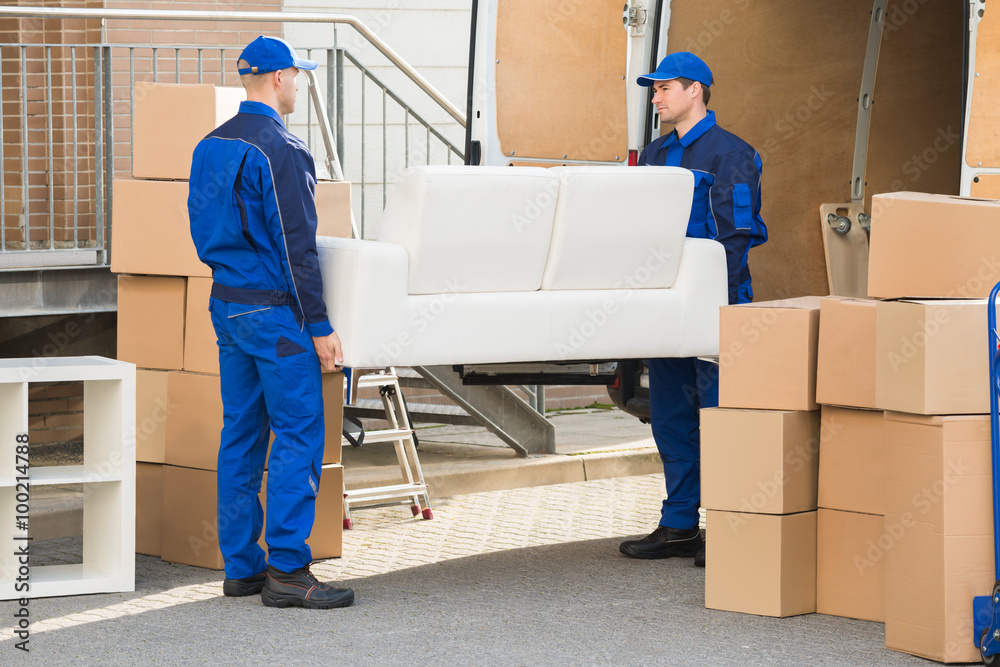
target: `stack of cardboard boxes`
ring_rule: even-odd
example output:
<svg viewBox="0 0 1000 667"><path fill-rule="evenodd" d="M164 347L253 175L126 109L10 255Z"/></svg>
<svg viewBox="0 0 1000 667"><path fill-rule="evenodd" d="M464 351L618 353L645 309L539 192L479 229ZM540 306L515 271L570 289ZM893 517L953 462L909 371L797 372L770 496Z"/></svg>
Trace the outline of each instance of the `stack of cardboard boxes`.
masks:
<svg viewBox="0 0 1000 667"><path fill-rule="evenodd" d="M726 307L721 312L719 408L701 411L702 472L702 503L706 510L707 548L706 607L773 616L788 616L816 611L816 555L818 454L820 422L815 396L816 356L820 298L803 298Z"/></svg>
<svg viewBox="0 0 1000 667"><path fill-rule="evenodd" d="M884 560L881 546L884 518L885 457L883 412L876 409L875 366L876 301L865 299L826 297L821 302L816 394L825 435L820 444L817 550L817 612L874 621L884 622Z"/></svg>
<svg viewBox="0 0 1000 667"><path fill-rule="evenodd" d="M137 462L136 551L171 561L219 569L223 566L216 533L218 523L216 501L216 462L223 419L216 340L208 309L212 271L199 261L190 235L187 202L191 156L198 140L236 113L245 91L204 85L166 85L136 84L133 141L133 178L114 181L112 271L118 274L118 358L137 364L136 458ZM341 551L343 471L340 462L344 375L332 372L323 376L327 437L314 532L309 540L316 558L339 556ZM350 236L350 183L321 182L317 186L317 212L321 235Z"/></svg>
<svg viewBox="0 0 1000 667"><path fill-rule="evenodd" d="M972 598L991 593L994 581L988 363L987 298L992 287L1000 278L1000 202L910 193L874 197L868 294L877 298L875 343L876 407L885 410L885 520L879 546L885 561L885 595L886 647L944 662L979 661L979 654L973 643Z"/></svg>
<svg viewBox="0 0 1000 667"><path fill-rule="evenodd" d="M868 299L831 297L724 307L722 311L720 347L720 408L702 411L702 485L708 532L706 607L778 616L811 611L885 622L886 647L943 662L971 662L980 659L973 641L972 599L991 592L994 581L986 296L1000 277L1000 202L896 192L873 198Z"/></svg>

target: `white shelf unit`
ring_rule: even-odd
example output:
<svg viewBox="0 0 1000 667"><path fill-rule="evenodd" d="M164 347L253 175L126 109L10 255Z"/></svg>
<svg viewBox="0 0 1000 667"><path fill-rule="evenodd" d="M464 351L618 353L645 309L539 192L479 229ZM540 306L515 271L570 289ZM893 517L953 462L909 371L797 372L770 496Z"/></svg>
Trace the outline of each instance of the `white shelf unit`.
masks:
<svg viewBox="0 0 1000 667"><path fill-rule="evenodd" d="M135 364L98 357L64 357L56 358L0 359L0 546L0 600L133 591L135 586ZM16 436L29 432L28 411L29 387L32 383L78 381L84 386L84 461L82 465L51 467L29 466L30 490L41 486L83 484L83 544L82 563L68 565L30 566L29 577L30 591L16 591L20 564L15 552L18 547L32 542L18 541L28 534L16 527L17 503Z"/></svg>

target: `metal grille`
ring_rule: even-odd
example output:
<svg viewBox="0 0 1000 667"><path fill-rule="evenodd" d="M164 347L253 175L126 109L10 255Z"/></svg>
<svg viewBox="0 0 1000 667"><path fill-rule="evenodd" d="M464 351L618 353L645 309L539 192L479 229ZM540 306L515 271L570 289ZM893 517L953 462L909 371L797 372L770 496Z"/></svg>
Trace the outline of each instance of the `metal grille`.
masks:
<svg viewBox="0 0 1000 667"><path fill-rule="evenodd" d="M0 126L0 206L4 216L0 232L0 269L109 265L112 231L113 178L130 178L135 84L141 81L238 85L234 63L239 51L231 47L154 46L103 43L98 45L0 44L0 85L3 99ZM462 125L452 119L448 128L436 128L348 51L337 47L299 49L322 65L318 80L325 83L326 109L346 179L353 182L353 205L361 236L373 236L389 189L401 169L415 164L464 163L464 153L456 146ZM311 105L305 103L288 122L290 129L304 138L317 159L324 153L320 121Z"/></svg>

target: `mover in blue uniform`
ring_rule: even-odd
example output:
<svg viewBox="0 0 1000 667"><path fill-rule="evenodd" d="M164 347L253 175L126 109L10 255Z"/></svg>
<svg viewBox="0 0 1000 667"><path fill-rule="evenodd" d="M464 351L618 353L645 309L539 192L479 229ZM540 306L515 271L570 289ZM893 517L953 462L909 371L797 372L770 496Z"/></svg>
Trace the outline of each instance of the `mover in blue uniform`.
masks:
<svg viewBox="0 0 1000 667"><path fill-rule="evenodd" d="M767 230L760 216L761 157L748 143L717 125L714 112L707 110L713 77L707 65L693 53L677 52L664 57L655 72L637 78L639 86L653 86L653 98L661 123L674 125L674 130L650 143L639 156L638 165L678 166L691 170L695 178L694 198L687 233L688 237L715 239L726 247L730 304L751 302L753 296L748 261L749 250L767 240ZM700 408L718 406L718 366L695 358L649 359L649 389L652 430L664 467L667 496L663 503L658 527L648 537L622 542L619 551L633 558L695 557L695 565L704 566L704 548L698 527L700 498Z"/></svg>
<svg viewBox="0 0 1000 667"><path fill-rule="evenodd" d="M315 169L313 158L304 143L286 130L281 116L294 110L299 69L316 69L317 62L300 59L282 39L260 36L244 49L236 66L248 95L238 114L205 137L194 151L188 204L192 237L201 260L213 269L213 285L209 307L218 339L224 419L218 462L218 534L226 572L224 594L232 597L261 593L265 606L326 608L352 605L354 592L320 582L310 573L311 551L305 542L312 530L324 448L324 421L320 366L335 371L343 360L340 340L328 321L316 248ZM266 555L258 543L264 519L259 497L270 431L275 435L268 462Z"/></svg>

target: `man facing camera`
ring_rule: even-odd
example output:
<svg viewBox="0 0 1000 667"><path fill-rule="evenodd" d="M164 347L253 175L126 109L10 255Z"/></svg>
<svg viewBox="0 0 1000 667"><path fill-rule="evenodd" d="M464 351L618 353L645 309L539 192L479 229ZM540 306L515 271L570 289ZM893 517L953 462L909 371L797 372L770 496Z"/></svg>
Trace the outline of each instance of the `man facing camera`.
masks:
<svg viewBox="0 0 1000 667"><path fill-rule="evenodd" d="M692 53L679 52L666 55L655 72L637 78L638 85L654 88L652 102L656 107L661 123L672 125L675 129L650 143L639 156L638 165L675 166L691 170L695 181L692 207L687 230L687 237L715 239L726 249L730 304L751 302L753 297L748 260L749 250L767 241L767 230L760 216L761 158L751 145L717 125L714 112L707 109L714 77L706 64ZM653 435L664 466L667 498L663 501L659 525L648 537L621 542L620 552L634 558L695 557L695 564L704 567L704 546L699 529L700 483L700 408L718 406L718 365L695 358L649 359L649 400Z"/></svg>

